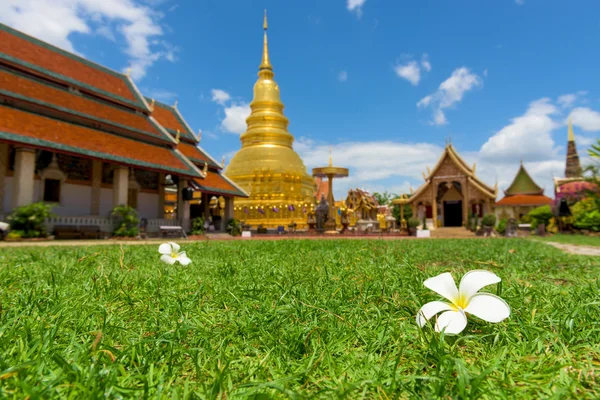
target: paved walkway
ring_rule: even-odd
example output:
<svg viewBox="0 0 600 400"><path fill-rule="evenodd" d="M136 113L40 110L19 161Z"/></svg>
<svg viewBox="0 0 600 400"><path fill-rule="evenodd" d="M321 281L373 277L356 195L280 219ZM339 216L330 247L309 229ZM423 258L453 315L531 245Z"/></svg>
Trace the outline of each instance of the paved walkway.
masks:
<svg viewBox="0 0 600 400"><path fill-rule="evenodd" d="M571 244L567 244L552 242L542 242L555 247L569 253L579 255L596 256L600 256L600 247L586 246L575 245Z"/></svg>

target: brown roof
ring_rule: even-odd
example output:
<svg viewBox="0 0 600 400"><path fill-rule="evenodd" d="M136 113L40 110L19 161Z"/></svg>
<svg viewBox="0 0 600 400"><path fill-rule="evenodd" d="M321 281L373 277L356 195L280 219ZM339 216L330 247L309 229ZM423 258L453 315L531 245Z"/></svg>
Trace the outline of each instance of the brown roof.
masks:
<svg viewBox="0 0 600 400"><path fill-rule="evenodd" d="M505 197L499 201L495 203L497 207L498 206L508 206L531 205L548 205L552 204L553 200L545 195L526 195L518 194Z"/></svg>
<svg viewBox="0 0 600 400"><path fill-rule="evenodd" d="M159 102L155 102L154 108L152 115L161 125L175 135L177 131L179 131L182 139L186 139L192 142L197 142L195 135L190 130L183 120L179 115L178 111L173 107Z"/></svg>
<svg viewBox="0 0 600 400"><path fill-rule="evenodd" d="M126 76L110 70L106 68L17 31L0 23L0 61L17 65L30 71L79 86L102 95L107 95L144 109L146 108L140 96L129 82Z"/></svg>
<svg viewBox="0 0 600 400"><path fill-rule="evenodd" d="M188 143L181 142L177 145L177 149L181 151L181 153L201 167L203 167L205 162L208 162L209 165L220 169L221 165L218 164L196 146Z"/></svg>
<svg viewBox="0 0 600 400"><path fill-rule="evenodd" d="M240 190L217 172L212 171L208 170L205 179L194 179L195 183L199 185L202 191L215 194L226 194L247 197L247 195Z"/></svg>
<svg viewBox="0 0 600 400"><path fill-rule="evenodd" d="M320 177L315 177L315 182L317 186L317 191L316 189L315 197L317 201L320 201L321 197L323 196L327 199L329 191L328 182L324 179Z"/></svg>
<svg viewBox="0 0 600 400"><path fill-rule="evenodd" d="M200 175L184 159L180 157L170 148L153 145L89 128L69 123L8 107L0 105L0 140L22 143L41 148L46 148L106 160L111 160L121 164L137 166L189 176L196 176Z"/></svg>
<svg viewBox="0 0 600 400"><path fill-rule="evenodd" d="M105 123L127 129L136 130L167 141L167 138L147 116L115 106L111 106L101 101L94 100L58 87L5 70L0 69L0 90L9 92L21 98L32 99L45 103L50 106L56 106L61 109L83 117L89 117ZM8 92L4 94L11 96Z"/></svg>

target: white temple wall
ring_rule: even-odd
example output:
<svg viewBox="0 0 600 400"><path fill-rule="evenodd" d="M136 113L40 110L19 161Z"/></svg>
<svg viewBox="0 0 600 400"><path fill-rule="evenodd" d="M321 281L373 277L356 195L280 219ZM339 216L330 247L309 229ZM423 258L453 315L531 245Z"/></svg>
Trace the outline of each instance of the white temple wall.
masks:
<svg viewBox="0 0 600 400"><path fill-rule="evenodd" d="M140 218L154 219L159 218L158 212L159 210L159 195L155 193L149 193L139 192L138 195L137 211Z"/></svg>
<svg viewBox="0 0 600 400"><path fill-rule="evenodd" d="M2 205L0 205L0 213L8 215L12 210L13 185L13 178L5 175L4 182L4 200Z"/></svg>
<svg viewBox="0 0 600 400"><path fill-rule="evenodd" d="M99 216L104 217L108 217L111 212L113 208L113 197L112 188L101 188L100 193L100 199Z"/></svg>
<svg viewBox="0 0 600 400"><path fill-rule="evenodd" d="M79 185L64 183L61 188L61 205L53 208L52 212L58 216L70 216L74 217L79 216L89 216L91 213L91 186L85 185ZM38 182L38 191L41 186ZM36 198L41 200L41 196Z"/></svg>

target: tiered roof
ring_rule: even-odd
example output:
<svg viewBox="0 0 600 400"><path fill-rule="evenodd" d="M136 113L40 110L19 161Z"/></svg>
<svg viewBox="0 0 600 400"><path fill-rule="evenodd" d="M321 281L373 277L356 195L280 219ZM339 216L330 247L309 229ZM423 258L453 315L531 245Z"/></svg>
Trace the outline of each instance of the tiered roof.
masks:
<svg viewBox="0 0 600 400"><path fill-rule="evenodd" d="M0 140L87 157L194 178L202 188L211 189L211 193L244 196L248 195L219 172L223 167L198 145L199 140L175 107L144 98L128 75L114 71L0 24Z"/></svg>
<svg viewBox="0 0 600 400"><path fill-rule="evenodd" d="M504 191L505 197L496 203L496 206L535 206L548 205L552 203L552 199L544 195L544 189L537 185L527 171L522 162L520 167L509 188Z"/></svg>

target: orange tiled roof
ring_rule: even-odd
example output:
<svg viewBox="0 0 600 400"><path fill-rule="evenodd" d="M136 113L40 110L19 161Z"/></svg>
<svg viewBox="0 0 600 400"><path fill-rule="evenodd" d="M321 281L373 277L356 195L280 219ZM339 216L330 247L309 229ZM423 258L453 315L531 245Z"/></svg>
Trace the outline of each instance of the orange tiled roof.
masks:
<svg viewBox="0 0 600 400"><path fill-rule="evenodd" d="M196 146L188 143L180 142L176 148L181 151L185 156L201 167L203 167L205 162L208 162L209 166L218 167L220 170L221 166L217 164L212 160Z"/></svg>
<svg viewBox="0 0 600 400"><path fill-rule="evenodd" d="M21 66L53 78L75 83L92 90L97 89L101 92L123 99L141 108L145 108L140 97L128 82L125 76L53 46L8 27L0 23L0 60L11 63L15 63Z"/></svg>
<svg viewBox="0 0 600 400"><path fill-rule="evenodd" d="M553 200L545 195L515 195L511 196L507 196L496 202L496 206L500 206L539 205L548 205L552 204Z"/></svg>
<svg viewBox="0 0 600 400"><path fill-rule="evenodd" d="M8 71L0 69L0 91L6 91L29 98L54 105L77 113L81 116L88 116L99 119L112 125L121 125L127 128L144 132L167 141L165 135L145 116L100 102L68 91L51 85L42 83Z"/></svg>
<svg viewBox="0 0 600 400"><path fill-rule="evenodd" d="M208 171L206 177L203 179L194 179L195 183L200 186L201 190L209 193L218 194L226 194L247 197L247 196L217 172L212 171Z"/></svg>
<svg viewBox="0 0 600 400"><path fill-rule="evenodd" d="M154 111L153 109L152 115L160 124L174 135L179 130L182 139L186 139L195 143L197 140L193 133L188 128L185 124L179 117L176 110L171 106L166 105L159 102L155 102Z"/></svg>
<svg viewBox="0 0 600 400"><path fill-rule="evenodd" d="M198 176L197 172L182 158L169 148L153 145L92 129L0 105L0 140L29 144L41 148L49 148L105 160L110 160L127 165L139 166L171 173L175 172L187 176Z"/></svg>
<svg viewBox="0 0 600 400"><path fill-rule="evenodd" d="M315 182L317 186L315 197L319 202L321 198L323 195L326 199L328 196L329 190L327 181L320 177L315 177Z"/></svg>

